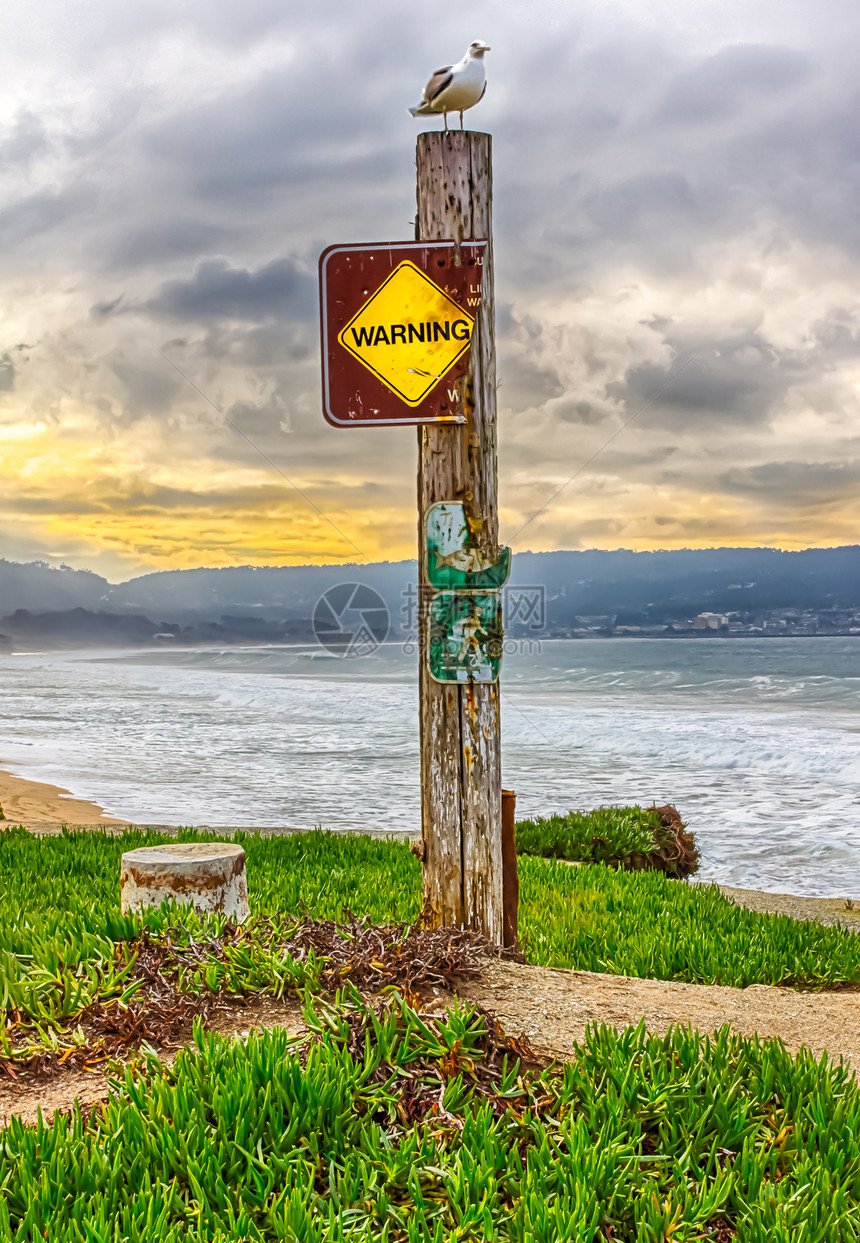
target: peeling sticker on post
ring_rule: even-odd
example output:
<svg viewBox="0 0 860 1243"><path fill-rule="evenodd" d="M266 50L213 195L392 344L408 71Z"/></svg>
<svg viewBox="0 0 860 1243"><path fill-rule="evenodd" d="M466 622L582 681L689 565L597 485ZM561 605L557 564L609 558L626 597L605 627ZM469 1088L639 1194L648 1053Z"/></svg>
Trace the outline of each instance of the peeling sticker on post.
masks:
<svg viewBox="0 0 860 1243"><path fill-rule="evenodd" d="M425 531L427 550L427 578L430 585L438 589L461 590L499 590L507 582L511 567L511 549L503 546L495 560L488 558L474 542L469 528L464 504L460 502L439 502L429 507L425 520Z"/></svg>
<svg viewBox="0 0 860 1243"><path fill-rule="evenodd" d="M433 595L428 612L427 658L430 675L436 682L457 684L472 683L495 683L499 679L503 650L503 634L501 596L497 591L467 592L442 591Z"/></svg>

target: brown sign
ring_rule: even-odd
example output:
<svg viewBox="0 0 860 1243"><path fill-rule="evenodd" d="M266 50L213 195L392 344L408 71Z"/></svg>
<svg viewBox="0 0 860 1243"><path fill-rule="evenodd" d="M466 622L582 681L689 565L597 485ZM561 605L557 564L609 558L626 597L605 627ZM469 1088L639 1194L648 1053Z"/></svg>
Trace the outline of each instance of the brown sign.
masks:
<svg viewBox="0 0 860 1243"><path fill-rule="evenodd" d="M397 425L464 421L455 384L466 372L481 294L485 241L449 241L338 245L327 248L320 257L323 410L326 420L334 426Z"/></svg>

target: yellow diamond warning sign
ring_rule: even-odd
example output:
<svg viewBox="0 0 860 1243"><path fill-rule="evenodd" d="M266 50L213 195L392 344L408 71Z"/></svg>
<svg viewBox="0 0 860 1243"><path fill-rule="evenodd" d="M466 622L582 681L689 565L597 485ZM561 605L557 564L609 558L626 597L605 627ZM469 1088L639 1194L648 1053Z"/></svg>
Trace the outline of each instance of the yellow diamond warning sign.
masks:
<svg viewBox="0 0 860 1243"><path fill-rule="evenodd" d="M482 302L482 285L489 244L483 239L329 245L320 257L320 310L323 414L332 427L385 426L467 422L468 388L461 383L469 372L472 344L489 309Z"/></svg>
<svg viewBox="0 0 860 1243"><path fill-rule="evenodd" d="M453 366L470 345L475 319L451 298L410 260L400 263L338 335L338 340L350 353L408 405L416 407Z"/></svg>

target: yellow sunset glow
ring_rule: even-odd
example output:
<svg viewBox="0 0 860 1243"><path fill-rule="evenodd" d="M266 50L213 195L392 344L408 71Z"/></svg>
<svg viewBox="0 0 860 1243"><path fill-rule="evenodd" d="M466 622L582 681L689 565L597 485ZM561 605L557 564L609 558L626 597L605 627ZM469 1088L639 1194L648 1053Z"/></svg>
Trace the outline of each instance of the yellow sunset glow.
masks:
<svg viewBox="0 0 860 1243"><path fill-rule="evenodd" d="M387 495L383 486L372 506L362 502L353 477L328 476L321 485L307 472L295 480L304 496L262 464L259 468L235 467L207 458L146 462L154 446L117 439L108 444L87 443L86 435L58 437L55 426L40 422L0 428L0 470L6 483L0 503L3 522L31 535L34 544L79 561L89 553L130 571L253 564L305 564L407 559L415 556L416 512L410 500L411 481ZM503 460L501 534L517 551L583 547L626 548L642 552L663 548L770 545L789 549L855 542L859 513L857 503L815 507L813 512L680 488L658 488L601 475L576 481L532 522L528 519L542 501L535 487L525 497L520 476L509 493L521 496L521 509L507 503Z"/></svg>

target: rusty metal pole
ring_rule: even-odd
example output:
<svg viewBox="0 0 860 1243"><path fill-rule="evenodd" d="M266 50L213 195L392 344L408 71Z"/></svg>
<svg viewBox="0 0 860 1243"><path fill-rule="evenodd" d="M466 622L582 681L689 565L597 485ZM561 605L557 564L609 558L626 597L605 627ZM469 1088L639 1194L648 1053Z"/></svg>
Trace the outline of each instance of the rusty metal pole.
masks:
<svg viewBox="0 0 860 1243"><path fill-rule="evenodd" d="M502 790L502 853L503 875L503 944L507 947L515 947L518 942L518 922L519 886L516 845L516 793L510 790Z"/></svg>
<svg viewBox="0 0 860 1243"><path fill-rule="evenodd" d="M426 622L428 602L424 521L428 507L437 502L459 501L464 503L471 541L492 561L498 559L495 338L491 212L492 204L491 139L488 134L456 131L422 133L417 144L418 240L487 239L480 306L476 312L469 373L457 383L459 406L467 419L461 426L427 425L418 428L419 590L419 652L424 916L432 926L452 925L476 928L497 945L503 942L502 818L499 687L496 683L439 684L428 673Z"/></svg>

